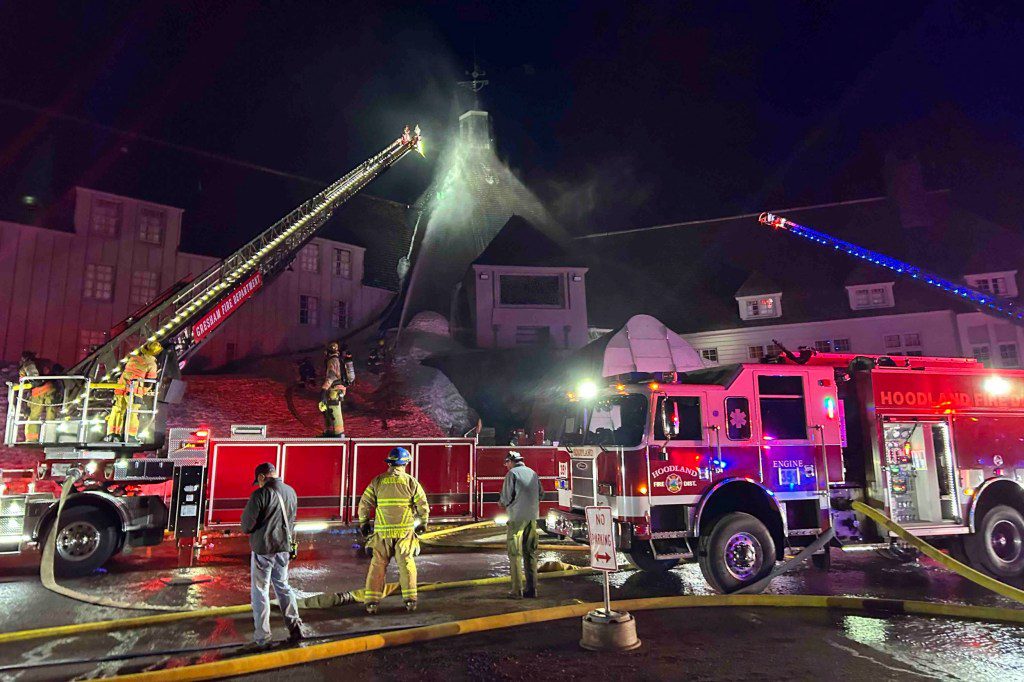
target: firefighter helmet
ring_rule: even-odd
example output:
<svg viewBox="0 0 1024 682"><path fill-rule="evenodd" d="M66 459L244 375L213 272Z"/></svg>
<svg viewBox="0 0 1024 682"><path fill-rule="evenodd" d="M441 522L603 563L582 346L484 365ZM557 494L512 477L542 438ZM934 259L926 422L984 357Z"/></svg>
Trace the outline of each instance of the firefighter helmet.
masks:
<svg viewBox="0 0 1024 682"><path fill-rule="evenodd" d="M504 461L508 462L519 463L524 461L522 455L518 452L514 450L510 450L506 456Z"/></svg>
<svg viewBox="0 0 1024 682"><path fill-rule="evenodd" d="M336 354L340 352L339 342L333 341L326 345L325 349L328 354Z"/></svg>
<svg viewBox="0 0 1024 682"><path fill-rule="evenodd" d="M394 447L389 453L386 459L387 464L391 466L404 466L409 464L412 459L411 453L406 449L402 447Z"/></svg>
<svg viewBox="0 0 1024 682"><path fill-rule="evenodd" d="M156 356L163 352L163 346L159 342L154 340L147 343L143 345L141 351L145 354L152 356Z"/></svg>

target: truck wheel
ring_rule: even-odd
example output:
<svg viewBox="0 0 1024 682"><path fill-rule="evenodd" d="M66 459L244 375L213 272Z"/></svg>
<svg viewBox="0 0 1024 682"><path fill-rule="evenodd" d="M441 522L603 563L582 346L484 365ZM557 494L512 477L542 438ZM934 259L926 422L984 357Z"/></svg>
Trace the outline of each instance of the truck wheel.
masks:
<svg viewBox="0 0 1024 682"><path fill-rule="evenodd" d="M1024 516L1014 508L1004 505L998 505L988 510L977 525L975 533L971 534L964 538L964 548L972 566L997 578L1004 579L1015 579L1024 575Z"/></svg>
<svg viewBox="0 0 1024 682"><path fill-rule="evenodd" d="M632 545L628 553L632 561L640 570L648 572L664 572L670 570L679 563L679 559L655 559L650 543L646 541L635 540Z"/></svg>
<svg viewBox="0 0 1024 682"><path fill-rule="evenodd" d="M79 577L88 575L101 566L111 557L119 544L121 531L103 511L91 506L80 506L67 509L61 514L60 525L55 544L55 574L61 577Z"/></svg>
<svg viewBox="0 0 1024 682"><path fill-rule="evenodd" d="M699 563L704 579L718 592L729 593L760 580L768 575L774 567L776 552L774 542L766 526L754 516L740 512L733 512L721 517L713 526L710 532L700 538Z"/></svg>

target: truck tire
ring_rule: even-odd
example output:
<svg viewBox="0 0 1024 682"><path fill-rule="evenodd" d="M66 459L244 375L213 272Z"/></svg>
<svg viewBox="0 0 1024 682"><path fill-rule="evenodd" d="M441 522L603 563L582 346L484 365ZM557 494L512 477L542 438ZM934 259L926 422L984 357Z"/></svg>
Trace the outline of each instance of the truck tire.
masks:
<svg viewBox="0 0 1024 682"><path fill-rule="evenodd" d="M699 565L705 579L717 592L730 593L762 579L768 575L775 565L776 551L773 539L765 524L752 515L741 512L735 512L724 515L716 521L709 532L700 537Z"/></svg>
<svg viewBox="0 0 1024 682"><path fill-rule="evenodd" d="M655 559L650 543L645 541L635 540L628 552L630 558L637 567L642 571L655 573L668 571L673 568L679 563L679 559Z"/></svg>
<svg viewBox="0 0 1024 682"><path fill-rule="evenodd" d="M1004 505L997 505L988 510L976 526L976 531L964 538L964 548L971 565L978 570L1000 579L1015 579L1024 576L1024 516L1014 508Z"/></svg>
<svg viewBox="0 0 1024 682"><path fill-rule="evenodd" d="M60 528L56 539L54 558L56 575L62 577L79 577L88 575L104 564L114 553L120 544L121 531L104 511L91 506L77 506L62 511L60 522ZM50 532L54 531L51 524Z"/></svg>

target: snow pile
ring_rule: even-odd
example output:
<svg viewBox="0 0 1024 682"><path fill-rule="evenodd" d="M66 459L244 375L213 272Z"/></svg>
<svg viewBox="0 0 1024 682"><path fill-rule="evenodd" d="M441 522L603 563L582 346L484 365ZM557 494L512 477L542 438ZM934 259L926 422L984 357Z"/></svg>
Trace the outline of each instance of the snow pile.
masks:
<svg viewBox="0 0 1024 682"><path fill-rule="evenodd" d="M477 424L478 416L444 373L437 369L421 364L422 360L437 355L463 353L467 351L449 336L428 331L417 331L411 323L403 332L396 351L395 366L402 381L404 393L448 435L463 435ZM426 315L421 313L412 322L420 321Z"/></svg>

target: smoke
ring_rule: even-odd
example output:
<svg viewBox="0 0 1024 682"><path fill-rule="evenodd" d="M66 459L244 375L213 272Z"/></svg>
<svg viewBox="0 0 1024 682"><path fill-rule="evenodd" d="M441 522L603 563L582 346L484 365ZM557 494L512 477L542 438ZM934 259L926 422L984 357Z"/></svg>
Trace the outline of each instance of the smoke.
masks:
<svg viewBox="0 0 1024 682"><path fill-rule="evenodd" d="M641 177L631 159L621 157L614 159L608 159L584 169L572 178L553 177L539 183L539 194L547 199L547 203L555 219L575 235L627 226L633 217L643 213L644 206L655 196L656 188L650 180Z"/></svg>

